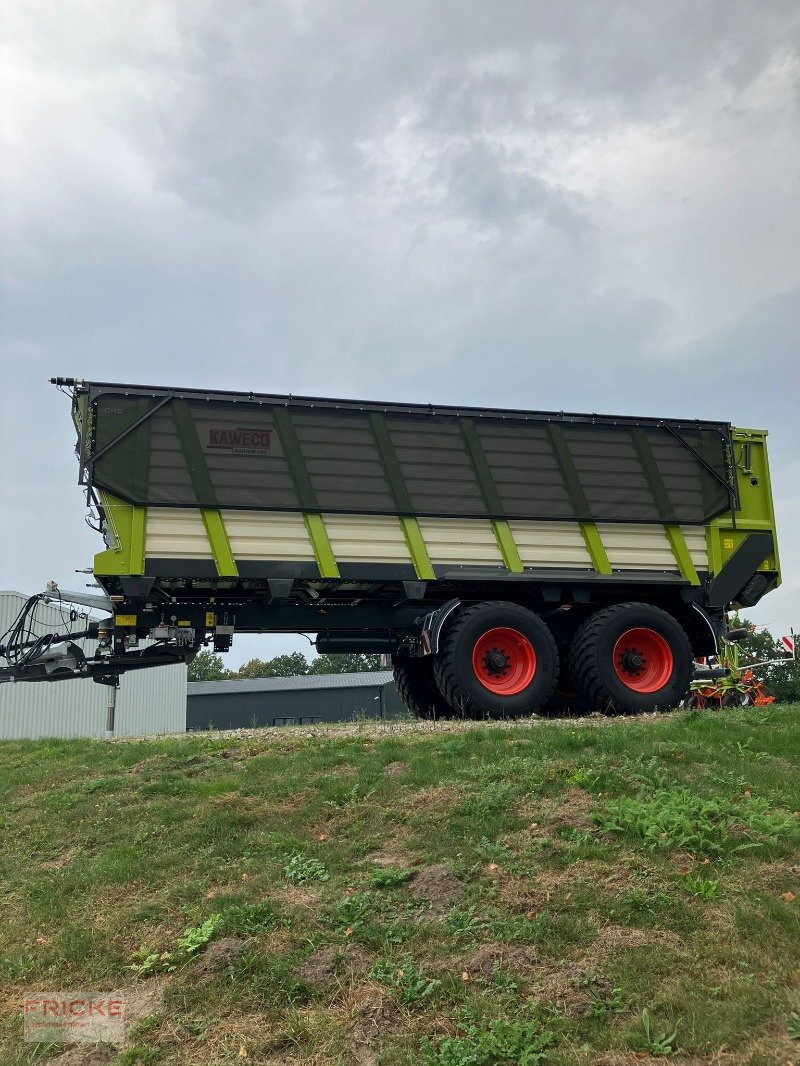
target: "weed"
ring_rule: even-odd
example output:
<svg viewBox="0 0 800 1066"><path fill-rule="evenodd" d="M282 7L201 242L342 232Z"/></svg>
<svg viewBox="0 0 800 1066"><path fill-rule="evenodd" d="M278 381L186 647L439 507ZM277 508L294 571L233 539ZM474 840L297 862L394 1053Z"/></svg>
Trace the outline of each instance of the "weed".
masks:
<svg viewBox="0 0 800 1066"><path fill-rule="evenodd" d="M395 887L409 880L414 874L414 870L391 868L387 867L374 871L372 878L372 886L376 888L390 888Z"/></svg>
<svg viewBox="0 0 800 1066"><path fill-rule="evenodd" d="M800 1013L796 1012L792 1012L789 1016L787 1023L788 1035L790 1039L796 1040L800 1040Z"/></svg>
<svg viewBox="0 0 800 1066"><path fill-rule="evenodd" d="M642 1031L634 1036L632 1043L636 1050L645 1051L656 1057L668 1057L677 1053L677 1026L670 1032L657 1033L652 1026L649 1012L645 1007L642 1011L641 1019Z"/></svg>
<svg viewBox="0 0 800 1066"><path fill-rule="evenodd" d="M283 868L284 876L290 881L297 884L305 884L311 882L323 882L329 880L329 874L324 864L313 857L305 856L300 853L295 853L288 860Z"/></svg>
<svg viewBox="0 0 800 1066"><path fill-rule="evenodd" d="M710 902L720 899L719 884L717 880L704 878L693 875L687 875L682 880L683 887L692 895L705 902Z"/></svg>
<svg viewBox="0 0 800 1066"><path fill-rule="evenodd" d="M734 853L779 843L790 843L798 838L797 821L782 812L771 809L765 800L751 797L736 803L724 798L704 798L687 788L659 789L638 797L622 797L607 801L605 808L594 816L601 828L618 834L641 839L650 850L662 848L679 848L710 854Z"/></svg>
<svg viewBox="0 0 800 1066"><path fill-rule="evenodd" d="M272 903L267 900L254 903L232 903L222 908L221 913L222 920L221 927L227 933L240 936L252 936L275 927L279 924L280 920Z"/></svg>
<svg viewBox="0 0 800 1066"><path fill-rule="evenodd" d="M548 912L542 912L530 918L525 915L494 911L486 918L485 927L492 936L500 940L522 943L538 943L550 931L551 919Z"/></svg>
<svg viewBox="0 0 800 1066"><path fill-rule="evenodd" d="M326 921L340 931L360 942L368 945L401 944L412 935L414 928L410 920L414 913L408 906L401 906L401 910L395 913L387 912L385 899L374 895L370 890L347 895L336 903L326 917Z"/></svg>
<svg viewBox="0 0 800 1066"><path fill-rule="evenodd" d="M631 1002L620 987L613 987L608 991L606 982L594 971L587 971L583 975L574 979L572 984L576 987L585 989L590 999L590 1004L587 1014L589 1018L604 1019L610 1014L623 1014L628 1008Z"/></svg>
<svg viewBox="0 0 800 1066"><path fill-rule="evenodd" d="M342 795L335 796L334 798L324 800L325 805L338 810L354 806L374 795L375 789L364 791L360 784L357 782Z"/></svg>
<svg viewBox="0 0 800 1066"><path fill-rule="evenodd" d="M441 981L426 978L414 965L411 959L407 958L400 966L396 960L388 959L380 960L373 966L370 976L375 980L391 989L399 1001L405 1005L414 1005L430 998L441 985Z"/></svg>
<svg viewBox="0 0 800 1066"><path fill-rule="evenodd" d="M132 956L133 961L128 967L139 976L148 976L160 970L171 971L175 969L172 953L166 952L161 953L149 951L143 944Z"/></svg>
<svg viewBox="0 0 800 1066"><path fill-rule="evenodd" d="M180 953L185 957L189 957L195 954L209 943L223 919L221 914L214 913L199 926L193 927L188 927L178 939L177 944Z"/></svg>
<svg viewBox="0 0 800 1066"><path fill-rule="evenodd" d="M172 972L180 965L195 955L210 942L223 921L222 914L214 913L199 926L188 926L177 940L175 951L151 952L143 945L133 956L134 962L128 967L140 976L145 976L159 971Z"/></svg>
<svg viewBox="0 0 800 1066"><path fill-rule="evenodd" d="M425 1037L422 1043L423 1062L428 1066L496 1066L511 1063L521 1066L534 1066L547 1060L551 1049L555 1043L555 1036L538 1021L517 1019L513 1021L496 1019L483 1026L472 1023L464 1036L446 1037L435 1044Z"/></svg>
<svg viewBox="0 0 800 1066"><path fill-rule="evenodd" d="M445 924L449 931L456 935L475 934L486 926L486 922L476 916L476 908L454 906L448 913L445 919Z"/></svg>
<svg viewBox="0 0 800 1066"><path fill-rule="evenodd" d="M579 787L590 787L596 783L597 779L597 775L581 765L567 775L566 781L570 784Z"/></svg>
<svg viewBox="0 0 800 1066"><path fill-rule="evenodd" d="M162 1059L164 1053L161 1049L150 1045L135 1045L123 1051L119 1054L117 1061L121 1066L152 1066L157 1063Z"/></svg>
<svg viewBox="0 0 800 1066"><path fill-rule="evenodd" d="M510 975L501 970L498 964L495 963L488 981L493 986L508 994L515 994L519 986L517 981Z"/></svg>

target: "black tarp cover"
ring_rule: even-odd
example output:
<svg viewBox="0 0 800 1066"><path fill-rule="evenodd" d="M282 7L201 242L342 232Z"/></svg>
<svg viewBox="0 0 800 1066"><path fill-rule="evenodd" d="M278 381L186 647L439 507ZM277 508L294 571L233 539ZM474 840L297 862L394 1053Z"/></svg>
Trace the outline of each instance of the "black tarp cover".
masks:
<svg viewBox="0 0 800 1066"><path fill-rule="evenodd" d="M730 485L730 428L723 423L698 423L530 413L411 408L352 402L235 398L158 390L136 393L97 386L91 395L92 437L82 443L90 483L130 502L159 506L459 517L701 524L731 508L735 488Z"/></svg>

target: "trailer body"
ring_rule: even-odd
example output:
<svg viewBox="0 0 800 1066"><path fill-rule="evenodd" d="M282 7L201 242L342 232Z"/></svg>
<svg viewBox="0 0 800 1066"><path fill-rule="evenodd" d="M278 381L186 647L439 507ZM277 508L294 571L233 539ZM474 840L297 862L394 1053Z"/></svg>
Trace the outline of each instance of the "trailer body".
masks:
<svg viewBox="0 0 800 1066"><path fill-rule="evenodd" d="M546 621L565 663L577 628L597 612L625 603L648 604L674 617L688 634L693 654L710 654L730 604L752 605L781 581L764 430L739 429L722 422L403 404L70 381L81 481L97 511L106 546L94 559L94 575L114 603L112 648L119 662L137 639L162 632L164 645L192 654L203 641L225 651L235 632L312 631L326 650L382 650L400 659L437 655L448 616L480 603L514 604Z"/></svg>

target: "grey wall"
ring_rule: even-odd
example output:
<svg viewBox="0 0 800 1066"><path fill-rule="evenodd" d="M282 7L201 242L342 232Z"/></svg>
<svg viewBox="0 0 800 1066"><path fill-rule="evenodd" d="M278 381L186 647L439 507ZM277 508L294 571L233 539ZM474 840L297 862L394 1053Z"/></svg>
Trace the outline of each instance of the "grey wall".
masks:
<svg viewBox="0 0 800 1066"><path fill-rule="evenodd" d="M264 691L192 695L190 685L187 706L186 728L190 730L214 728L248 728L254 725L309 724L319 721L331 722L349 720L359 716L377 718L381 717L381 701L377 698L383 688L384 716L393 718L404 710L393 683L382 686L362 686L355 688L339 688L306 690Z"/></svg>

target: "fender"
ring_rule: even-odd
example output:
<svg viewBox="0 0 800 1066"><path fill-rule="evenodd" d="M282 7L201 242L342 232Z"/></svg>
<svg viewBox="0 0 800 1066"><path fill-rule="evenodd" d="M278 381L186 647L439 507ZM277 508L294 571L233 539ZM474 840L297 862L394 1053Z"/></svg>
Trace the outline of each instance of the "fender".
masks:
<svg viewBox="0 0 800 1066"><path fill-rule="evenodd" d="M441 632L446 621L460 605L460 601L457 597L447 602L441 607L425 616L422 625L420 639L420 648L419 655L424 656L438 653Z"/></svg>

